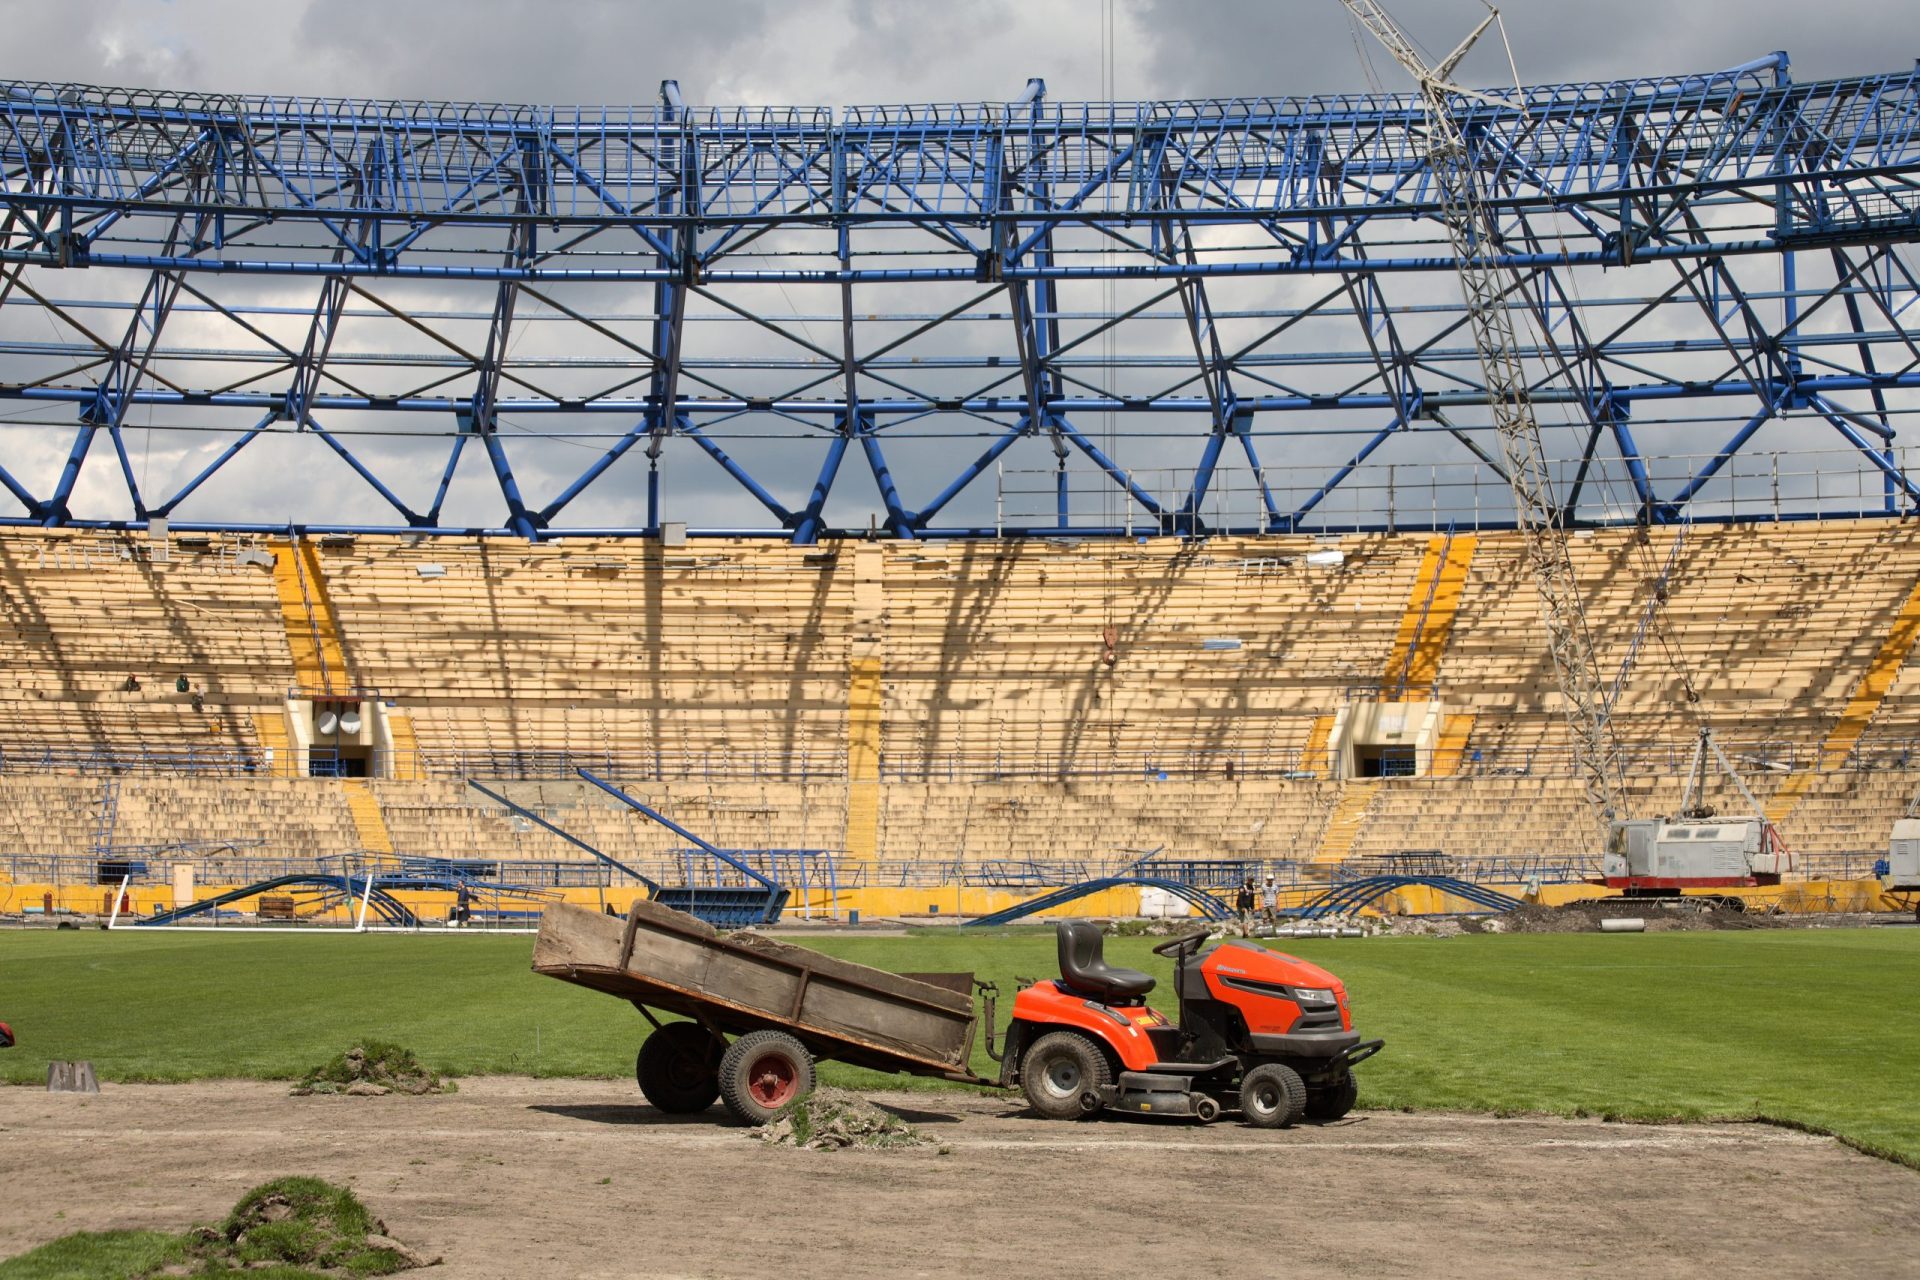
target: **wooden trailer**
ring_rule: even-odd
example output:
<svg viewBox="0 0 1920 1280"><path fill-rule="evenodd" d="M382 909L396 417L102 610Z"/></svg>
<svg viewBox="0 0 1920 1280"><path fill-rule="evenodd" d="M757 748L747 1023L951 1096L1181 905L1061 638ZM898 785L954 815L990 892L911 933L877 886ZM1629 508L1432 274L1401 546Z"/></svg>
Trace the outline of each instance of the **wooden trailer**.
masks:
<svg viewBox="0 0 1920 1280"><path fill-rule="evenodd" d="M636 1078L646 1099L664 1111L687 1114L704 1110L717 1098L742 1121L758 1124L813 1088L815 1060L832 1059L881 1070L987 1084L969 1069L976 1023L971 973L897 975L747 932L723 936L693 915L639 900L625 919L559 903L545 911L534 949L534 971L630 1001L654 1026L636 1058ZM655 1011L682 1015L686 1022L662 1022Z"/></svg>

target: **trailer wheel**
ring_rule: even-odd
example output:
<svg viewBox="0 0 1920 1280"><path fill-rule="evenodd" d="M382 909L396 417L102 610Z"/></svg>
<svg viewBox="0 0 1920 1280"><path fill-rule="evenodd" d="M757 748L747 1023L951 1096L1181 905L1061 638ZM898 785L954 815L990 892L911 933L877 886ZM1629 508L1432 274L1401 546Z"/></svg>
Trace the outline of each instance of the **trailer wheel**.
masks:
<svg viewBox="0 0 1920 1280"><path fill-rule="evenodd" d="M1299 1074L1290 1067L1280 1063L1267 1063L1247 1072L1240 1085L1241 1110L1248 1124L1263 1128L1287 1128L1299 1121L1305 1113L1308 1099L1305 1084Z"/></svg>
<svg viewBox="0 0 1920 1280"><path fill-rule="evenodd" d="M1056 1031L1043 1036L1028 1049L1021 1063L1022 1089L1032 1109L1046 1119L1061 1120L1088 1118L1100 1109L1099 1095L1112 1084L1110 1068L1102 1051L1084 1035L1069 1031Z"/></svg>
<svg viewBox="0 0 1920 1280"><path fill-rule="evenodd" d="M719 1096L718 1070L725 1042L695 1022L666 1023L646 1038L637 1054L635 1072L639 1089L650 1104L667 1114L691 1114L706 1110Z"/></svg>
<svg viewBox="0 0 1920 1280"><path fill-rule="evenodd" d="M719 1096L729 1112L745 1124L763 1124L788 1105L813 1091L816 1080L813 1058L801 1042L785 1032L761 1030L737 1038L721 1058L718 1071Z"/></svg>
<svg viewBox="0 0 1920 1280"><path fill-rule="evenodd" d="M1305 1118L1322 1122L1337 1120L1349 1114L1357 1100L1357 1082L1349 1071L1339 1084L1327 1087L1308 1091L1305 1109Z"/></svg>

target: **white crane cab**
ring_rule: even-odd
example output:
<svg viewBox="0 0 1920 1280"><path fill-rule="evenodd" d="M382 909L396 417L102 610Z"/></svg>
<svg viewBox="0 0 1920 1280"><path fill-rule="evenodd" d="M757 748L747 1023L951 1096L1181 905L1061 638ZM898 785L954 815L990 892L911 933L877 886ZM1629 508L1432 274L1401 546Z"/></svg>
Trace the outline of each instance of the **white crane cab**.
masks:
<svg viewBox="0 0 1920 1280"><path fill-rule="evenodd" d="M1793 867L1793 856L1770 823L1759 817L1718 816L1630 820L1615 824L1602 867L1605 884L1632 893L1670 893L1689 888L1730 888L1777 884Z"/></svg>
<svg viewBox="0 0 1920 1280"><path fill-rule="evenodd" d="M1882 877L1883 888L1892 892L1920 892L1920 818L1902 818L1895 821L1889 845L1887 874Z"/></svg>

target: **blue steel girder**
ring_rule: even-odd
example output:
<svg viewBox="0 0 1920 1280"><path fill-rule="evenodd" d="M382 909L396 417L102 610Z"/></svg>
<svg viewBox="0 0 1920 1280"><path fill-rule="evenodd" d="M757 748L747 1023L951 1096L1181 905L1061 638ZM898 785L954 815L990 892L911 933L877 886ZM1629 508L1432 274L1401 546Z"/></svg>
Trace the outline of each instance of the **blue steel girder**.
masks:
<svg viewBox="0 0 1920 1280"><path fill-rule="evenodd" d="M136 519L146 519L147 513L120 430L138 388L148 375L162 332L182 287L182 272L156 270L150 273L121 340L112 351L107 373L95 389L92 399L82 404L80 424L52 495L35 512L46 526L56 526L71 518L69 503L97 430L105 428L111 437ZM168 244L175 245L190 221L184 211L173 219Z"/></svg>
<svg viewBox="0 0 1920 1280"><path fill-rule="evenodd" d="M1243 440L1251 436L1250 412L1243 415L1237 405L1228 365L1221 347L1217 325L1204 280L1199 278L1181 282L1180 299L1199 377L1209 408L1210 428L1186 496L1174 517L1172 532L1190 536L1204 533L1202 509L1228 435L1237 433ZM1170 250L1190 265L1197 262L1190 223L1175 223Z"/></svg>
<svg viewBox="0 0 1920 1280"><path fill-rule="evenodd" d="M645 528L654 533L662 526L657 466L665 443L679 421L674 407L677 400L687 293L699 266L696 236L691 224L681 223L671 232L671 247L658 252L657 263L669 276L654 283L651 345L656 354L650 376L644 425L648 439L646 454L649 468ZM667 79L661 86L662 110L669 123L683 119L686 110L677 81ZM688 183L699 183L702 170L692 137L682 139L680 168ZM700 188L666 191L661 196L663 211L671 214L682 201L697 208ZM583 478L582 487L618 458L632 440L631 434L595 464L598 470ZM575 487L540 515L545 519L579 491Z"/></svg>
<svg viewBox="0 0 1920 1280"><path fill-rule="evenodd" d="M1212 207L1179 213L1229 219L1339 208L1366 215L1391 191L1403 212L1432 207L1420 110L1412 97L1143 104L1050 104L1041 111L990 108L855 108L838 127L817 107L687 113L658 109L506 109L445 104L318 103L154 95L12 83L7 92L9 192L75 208L82 226L121 220L129 208L185 201L184 185L169 178L213 138L229 160L206 200L220 210L332 220L361 216L419 227L455 213L508 223L521 184L501 177L516 149L538 148L553 211L564 222L624 221L648 233L675 220L668 197L688 184L681 143L689 136L702 151L700 221L726 229L789 217L922 220L980 226L1007 202L995 187L1015 182L1063 189L1054 220L1099 214L1152 222L1166 188L1157 176L1173 164L1176 188L1201 195ZM1539 87L1524 94L1526 114L1476 106L1468 125L1491 138L1489 187L1577 208L1591 240L1624 188L1709 190L1771 174L1872 176L1911 157L1913 73L1802 85L1765 85L1758 75L1676 81ZM1035 156L1026 166L990 163L994 137L1026 138ZM1782 189L1797 201L1833 187L1790 180ZM83 124L85 144L50 145ZM1324 174L1340 175L1330 197Z"/></svg>
<svg viewBox="0 0 1920 1280"><path fill-rule="evenodd" d="M1583 393L1577 403L1591 424L1587 441L1569 489L1559 505L1563 513L1577 513L1582 492L1587 483L1596 448L1603 434L1611 434L1634 491L1638 520L1646 522L1666 519L1673 513L1656 502L1652 483L1629 425L1631 406L1615 397L1600 345L1590 335L1573 293L1555 268L1547 266L1519 283L1519 290L1527 304L1527 314L1540 336L1540 346L1548 356L1548 379L1557 372L1562 383ZM1522 223L1521 233L1540 248L1534 227ZM1554 334L1563 323L1568 332L1568 343L1562 343ZM1561 319L1555 320L1556 298Z"/></svg>
<svg viewBox="0 0 1920 1280"><path fill-rule="evenodd" d="M72 501L94 430L106 426L140 524L147 511L119 425L135 405L225 435L216 457L150 512L169 516L262 435L304 434L342 455L412 528L437 528L466 439L456 427L431 508L418 515L397 498L380 445L359 443L363 414L423 414L480 435L513 532L564 534L563 509L632 448L648 452L647 506L612 532L657 532L667 443L682 439L717 464L757 513L715 525L810 540L830 534L825 510L846 449L858 440L891 534L939 534L942 515L1022 438L1050 439L1061 506L1039 529L1067 524L1067 465L1093 468L1173 531L1196 532L1232 434L1256 474L1261 528L1299 528L1396 433L1418 442L1437 426L1487 475L1485 396L1439 239L1422 104L1410 94L1155 103L1055 103L1036 90L1014 103L870 108L547 108L226 97L11 83L0 101L0 395L23 415L71 404L93 421L46 500L0 447L0 483L37 523L99 522ZM1777 57L1716 75L1525 88L1517 108L1476 102L1465 113L1515 284L1504 301L1537 335L1526 354L1536 404L1572 410L1565 507L1579 519L1618 455L1640 519L1673 520L1769 420L1820 424L1880 487L1885 511L1913 498L1898 446L1920 402L1911 246L1920 242L1920 81L1914 70L1792 85ZM524 502L498 431L512 417L517 461L561 435L592 443L594 460L543 507ZM772 423L827 445L811 497L795 507L775 497L752 441ZM145 326L134 346L93 338L87 309L162 320L178 303L229 325L209 348ZM1139 483L1133 435L1191 441L1199 461L1170 513ZM304 337L286 339L254 284L311 274L321 288ZM1172 322L1182 342L1127 352L1103 387L1089 382L1091 339ZM1652 463L1712 430L1714 452L1667 501L1656 496ZM371 350L354 336L366 317L400 319L434 345L426 354ZM569 359L517 356L535 322L561 325L601 349ZM1130 294L1113 316L1076 313L1074 281L1114 280ZM1307 305L1275 292L1295 275L1339 283ZM433 310L380 280L429 282L453 300ZM1337 464L1307 461L1314 438L1356 436ZM934 469L921 437L977 440ZM1126 426L1100 446L1075 424L1109 412ZM484 324L485 350L461 347L454 324ZM837 322L839 341L812 341L810 324ZM515 312L521 290L543 304L532 320ZM106 290L63 286L74 269ZM776 335L778 351L735 335ZM778 286L789 313L763 305ZM262 382L289 369L284 394Z"/></svg>
<svg viewBox="0 0 1920 1280"><path fill-rule="evenodd" d="M1046 430L1056 458L1056 480L1061 526L1066 524L1068 450L1063 422L1052 408L1063 390L1057 373L1048 362L1060 343L1056 281L1044 275L1030 280L1008 280L1006 287L1024 397L1024 419L1032 428ZM1022 240L1022 223L1003 220L997 223L1000 272L1004 275L1015 264L1016 240L1030 245L1028 252L1035 265L1045 266L1053 261L1054 223L1041 221L1031 241ZM1019 181L1002 183L1003 212L1049 213L1053 207L1043 162L1034 164L1021 175ZM1045 81L1030 78L1025 95L1017 103L1030 127L1041 120L1045 107ZM995 173L1005 172L1009 165L1003 158L994 164ZM1044 155L1044 143L1032 146L1036 158Z"/></svg>

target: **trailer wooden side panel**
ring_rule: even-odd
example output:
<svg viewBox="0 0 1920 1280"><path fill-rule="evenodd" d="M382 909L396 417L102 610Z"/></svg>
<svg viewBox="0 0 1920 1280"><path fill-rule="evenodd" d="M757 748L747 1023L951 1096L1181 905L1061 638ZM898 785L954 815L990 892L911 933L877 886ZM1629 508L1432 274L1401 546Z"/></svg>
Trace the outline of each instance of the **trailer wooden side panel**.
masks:
<svg viewBox="0 0 1920 1280"><path fill-rule="evenodd" d="M975 1025L973 1001L963 989L967 975L940 975L949 985L939 985L871 968L747 932L719 937L711 927L684 913L640 901L625 920L558 903L546 910L535 946L534 970L644 1005L697 1018L730 1033L769 1027L790 1031L827 1056L893 1070L971 1077L968 1067Z"/></svg>

